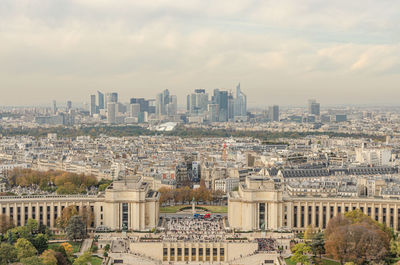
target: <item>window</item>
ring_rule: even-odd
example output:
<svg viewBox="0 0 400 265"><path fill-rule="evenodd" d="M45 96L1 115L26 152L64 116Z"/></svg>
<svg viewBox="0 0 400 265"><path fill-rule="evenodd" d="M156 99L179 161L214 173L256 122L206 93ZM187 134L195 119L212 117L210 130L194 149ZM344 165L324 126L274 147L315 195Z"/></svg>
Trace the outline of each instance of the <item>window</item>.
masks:
<svg viewBox="0 0 400 265"><path fill-rule="evenodd" d="M128 228L128 203L123 203L122 206L122 221L123 227Z"/></svg>
<svg viewBox="0 0 400 265"><path fill-rule="evenodd" d="M259 203L259 229L261 229L265 228L265 203Z"/></svg>

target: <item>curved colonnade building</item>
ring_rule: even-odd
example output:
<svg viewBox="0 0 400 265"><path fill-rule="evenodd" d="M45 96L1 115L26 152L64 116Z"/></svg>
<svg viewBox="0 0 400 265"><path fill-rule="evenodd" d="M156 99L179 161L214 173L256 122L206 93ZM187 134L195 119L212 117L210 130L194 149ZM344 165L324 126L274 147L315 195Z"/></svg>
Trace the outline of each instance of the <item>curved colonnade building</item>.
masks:
<svg viewBox="0 0 400 265"><path fill-rule="evenodd" d="M316 228L325 229L330 219L339 214L358 209L376 221L383 223L392 228L396 231L400 231L400 201L398 198L368 197L356 196L358 197L331 196L323 197L318 195L310 196L293 196L284 191L284 184L274 182L272 179L264 177L248 177L245 182L239 185L238 191L230 192L228 196L228 218L231 229L244 231L289 229L298 232L304 231L307 227L311 226Z"/></svg>
<svg viewBox="0 0 400 265"><path fill-rule="evenodd" d="M66 207L74 205L78 211L82 211L86 208L93 212L94 217L91 226L93 228L103 226L113 230L121 230L125 228L132 231L139 230L146 230L156 227L159 217L159 193L151 190L148 183L144 182L139 178L131 178L133 179L120 180L114 181L106 190L103 194L97 195L43 195L21 196L6 196L0 197L0 213L11 217L17 226L24 225L30 217L40 222L55 230L57 225L56 222L57 218L61 216L62 210Z"/></svg>

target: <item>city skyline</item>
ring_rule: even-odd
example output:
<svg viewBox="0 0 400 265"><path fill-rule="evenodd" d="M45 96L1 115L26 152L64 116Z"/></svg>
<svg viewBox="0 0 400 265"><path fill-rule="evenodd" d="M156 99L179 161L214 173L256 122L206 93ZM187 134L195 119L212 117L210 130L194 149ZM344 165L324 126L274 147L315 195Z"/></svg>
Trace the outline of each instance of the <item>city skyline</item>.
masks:
<svg viewBox="0 0 400 265"><path fill-rule="evenodd" d="M239 80L247 90L248 107L276 104L292 104L312 98L318 98L321 104L347 103L368 104L395 104L400 93L396 83L399 77L399 17L396 13L400 6L396 1L375 2L353 1L337 1L321 5L314 1L286 1L275 3L253 1L223 2L212 6L200 1L185 3L176 1L160 2L158 4L122 1L117 3L84 1L55 3L51 1L42 1L29 4L17 1L4 1L0 8L2 16L1 29L0 69L1 90L7 92L7 97L1 97L0 105L29 105L44 104L54 99L58 101L71 100L76 103L92 91L118 91L122 98L137 97L152 98L158 91L169 89L180 99L177 105L183 105L187 91L199 88L221 88L234 90Z"/></svg>

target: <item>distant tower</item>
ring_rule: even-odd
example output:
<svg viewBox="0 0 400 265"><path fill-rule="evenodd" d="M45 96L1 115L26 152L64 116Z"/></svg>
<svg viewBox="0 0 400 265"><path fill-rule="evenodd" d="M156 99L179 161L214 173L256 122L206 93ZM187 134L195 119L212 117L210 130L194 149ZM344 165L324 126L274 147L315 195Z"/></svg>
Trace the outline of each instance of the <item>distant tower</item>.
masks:
<svg viewBox="0 0 400 265"><path fill-rule="evenodd" d="M317 103L315 99L310 99L308 102L308 110L309 114L315 115L318 116L320 115L320 103Z"/></svg>
<svg viewBox="0 0 400 265"><path fill-rule="evenodd" d="M108 104L107 102L107 122L110 124L115 124L116 122L116 116L117 108L117 104L113 102L109 102Z"/></svg>
<svg viewBox="0 0 400 265"><path fill-rule="evenodd" d="M57 109L56 100L53 100L53 113L56 114L57 113Z"/></svg>
<svg viewBox="0 0 400 265"><path fill-rule="evenodd" d="M72 109L72 102L71 101L67 101L67 109L68 111Z"/></svg>
<svg viewBox="0 0 400 265"><path fill-rule="evenodd" d="M96 95L90 95L90 115L93 116L96 112Z"/></svg>
<svg viewBox="0 0 400 265"><path fill-rule="evenodd" d="M98 96L98 109L104 109L105 105L104 100L104 94L102 92L98 91L97 90Z"/></svg>

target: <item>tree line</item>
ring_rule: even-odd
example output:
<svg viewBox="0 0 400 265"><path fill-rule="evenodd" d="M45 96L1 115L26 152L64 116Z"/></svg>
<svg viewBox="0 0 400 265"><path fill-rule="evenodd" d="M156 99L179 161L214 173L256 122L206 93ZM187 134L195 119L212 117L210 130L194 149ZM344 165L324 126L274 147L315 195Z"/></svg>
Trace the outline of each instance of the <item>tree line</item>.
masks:
<svg viewBox="0 0 400 265"><path fill-rule="evenodd" d="M103 184L109 185L109 181L105 181L98 182L96 177L92 175L78 174L56 170L42 171L27 169L16 168L9 172L7 178L8 184L12 187L18 186L25 187L37 186L44 191L54 192L55 190L59 194L73 194L86 193L88 188L93 187L98 187Z"/></svg>
<svg viewBox="0 0 400 265"><path fill-rule="evenodd" d="M48 133L56 133L59 137L68 138L74 138L78 136L85 136L98 137L102 135L106 135L112 137L122 137L148 135L163 135L168 136L191 137L197 138L206 137L250 137L266 141L274 142L278 139L283 138L294 139L303 138L309 135L327 135L331 137L358 138L368 138L380 141L385 141L385 136L372 135L361 133L322 132L296 132L298 131L280 132L252 131L239 131L231 129L211 129L213 130L202 128L186 128L183 126L178 126L175 130L168 132L161 132L149 130L136 125L111 126L107 125L101 126L90 126L70 127L62 126L47 128L43 128L39 127L35 128L18 127L14 128L6 128L0 127L0 135L9 136L13 136L26 135L38 138L42 137L46 137Z"/></svg>
<svg viewBox="0 0 400 265"><path fill-rule="evenodd" d="M181 203L190 203L193 199L197 202L209 202L222 199L224 192L218 190L213 192L204 186L200 186L199 188L193 189L187 186L179 188L173 189L166 187L161 187L158 191L160 194L160 204L166 203L170 204Z"/></svg>

